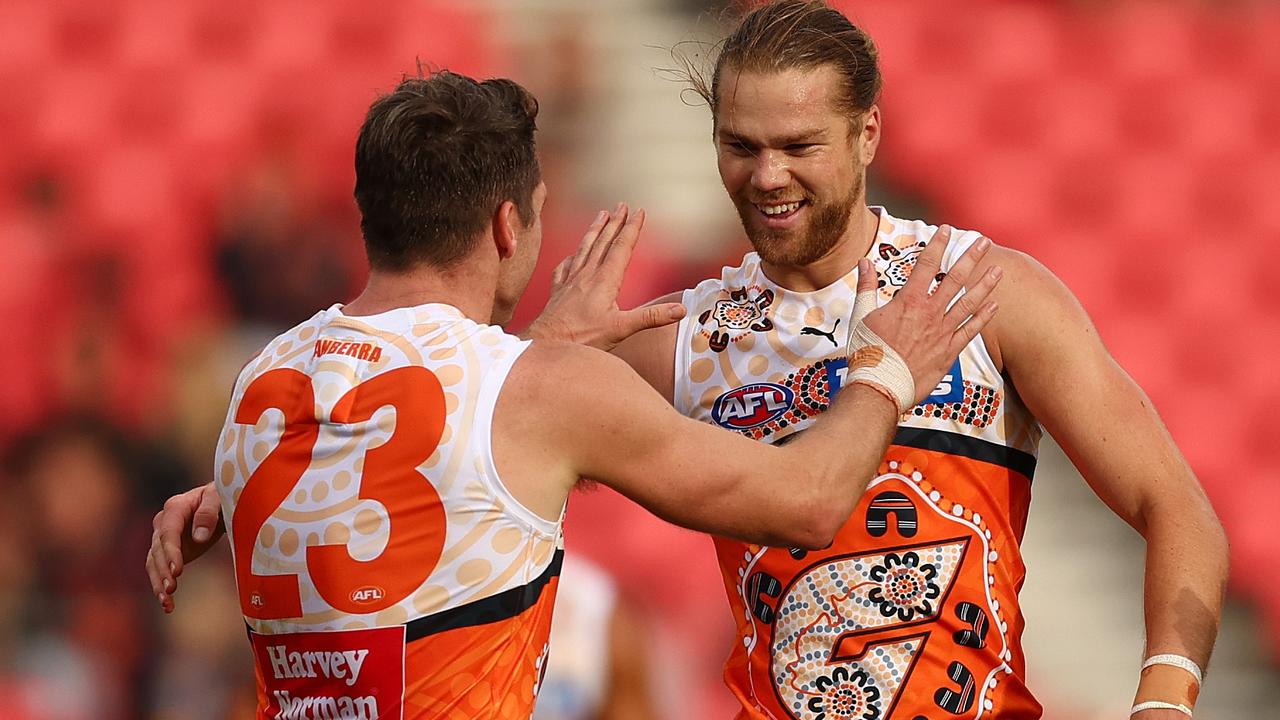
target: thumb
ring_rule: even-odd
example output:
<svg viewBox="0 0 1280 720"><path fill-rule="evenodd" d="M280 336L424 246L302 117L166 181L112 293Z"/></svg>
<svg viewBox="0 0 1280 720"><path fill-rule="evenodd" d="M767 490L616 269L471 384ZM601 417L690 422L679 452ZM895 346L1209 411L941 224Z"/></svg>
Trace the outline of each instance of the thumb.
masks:
<svg viewBox="0 0 1280 720"><path fill-rule="evenodd" d="M633 309L629 311L622 312L619 325L624 334L619 340L641 331L665 326L677 322L686 316L686 308L681 303L661 303Z"/></svg>
<svg viewBox="0 0 1280 720"><path fill-rule="evenodd" d="M850 327L854 326L861 321L877 307L875 296L877 275L870 260L864 258L858 262L858 274L857 291L851 319Z"/></svg>
<svg viewBox="0 0 1280 720"><path fill-rule="evenodd" d="M193 515L192 522L192 538L197 542L205 542L210 539L219 520L221 508L218 495L214 490L208 489L201 494L200 503Z"/></svg>

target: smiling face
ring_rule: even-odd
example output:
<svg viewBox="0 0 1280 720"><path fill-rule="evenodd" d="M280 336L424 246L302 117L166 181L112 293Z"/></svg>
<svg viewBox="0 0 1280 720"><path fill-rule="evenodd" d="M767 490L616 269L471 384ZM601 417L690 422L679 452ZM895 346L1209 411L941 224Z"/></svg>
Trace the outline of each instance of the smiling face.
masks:
<svg viewBox="0 0 1280 720"><path fill-rule="evenodd" d="M726 67L719 89L715 134L719 170L723 184L736 207L752 245L766 263L801 267L824 257L846 237L854 210L864 204L865 167L872 160L879 137L879 110L875 107L853 118L840 109L840 75L834 67L825 65L814 68L795 68L773 71L742 71Z"/></svg>

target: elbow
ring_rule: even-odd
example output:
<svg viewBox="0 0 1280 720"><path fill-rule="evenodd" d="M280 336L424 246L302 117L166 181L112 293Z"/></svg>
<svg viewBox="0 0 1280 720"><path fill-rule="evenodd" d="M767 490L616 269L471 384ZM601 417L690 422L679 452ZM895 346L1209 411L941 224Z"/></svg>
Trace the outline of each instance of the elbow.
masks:
<svg viewBox="0 0 1280 720"><path fill-rule="evenodd" d="M778 514L786 518L781 527L777 528L783 545L804 550L820 550L830 546L847 519L850 509L837 498L825 497L820 493L797 493L788 512ZM815 483L807 486L814 487Z"/></svg>

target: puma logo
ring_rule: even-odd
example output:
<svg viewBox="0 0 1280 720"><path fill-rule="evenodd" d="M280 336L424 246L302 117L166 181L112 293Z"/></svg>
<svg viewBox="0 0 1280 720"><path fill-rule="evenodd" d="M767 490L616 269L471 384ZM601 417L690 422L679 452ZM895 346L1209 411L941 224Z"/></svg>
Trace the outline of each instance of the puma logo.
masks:
<svg viewBox="0 0 1280 720"><path fill-rule="evenodd" d="M825 337L831 342L833 346L838 347L838 343L834 340L834 333L838 327L841 319L838 317L830 332L824 331L818 328L809 326L802 327L801 335L813 335Z"/></svg>

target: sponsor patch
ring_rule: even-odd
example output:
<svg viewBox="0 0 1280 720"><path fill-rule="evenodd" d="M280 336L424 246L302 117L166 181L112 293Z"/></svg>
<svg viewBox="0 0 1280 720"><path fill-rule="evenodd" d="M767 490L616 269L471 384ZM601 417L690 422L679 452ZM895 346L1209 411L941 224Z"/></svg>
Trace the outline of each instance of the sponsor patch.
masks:
<svg viewBox="0 0 1280 720"><path fill-rule="evenodd" d="M723 427L735 430L744 430L762 425L778 418L790 409L794 400L794 394L792 390L784 386L771 383L755 383L730 390L717 398L714 403L711 412L713 420Z"/></svg>
<svg viewBox="0 0 1280 720"><path fill-rule="evenodd" d="M964 380L959 359L957 359L950 370L939 382L935 389L920 405L923 406L961 402L965 396Z"/></svg>
<svg viewBox="0 0 1280 720"><path fill-rule="evenodd" d="M263 682L267 703L265 717L274 720L310 720L324 718L349 718L353 720L401 719L403 715L405 627L395 626L362 630L292 633L268 635L250 632L256 665Z"/></svg>

